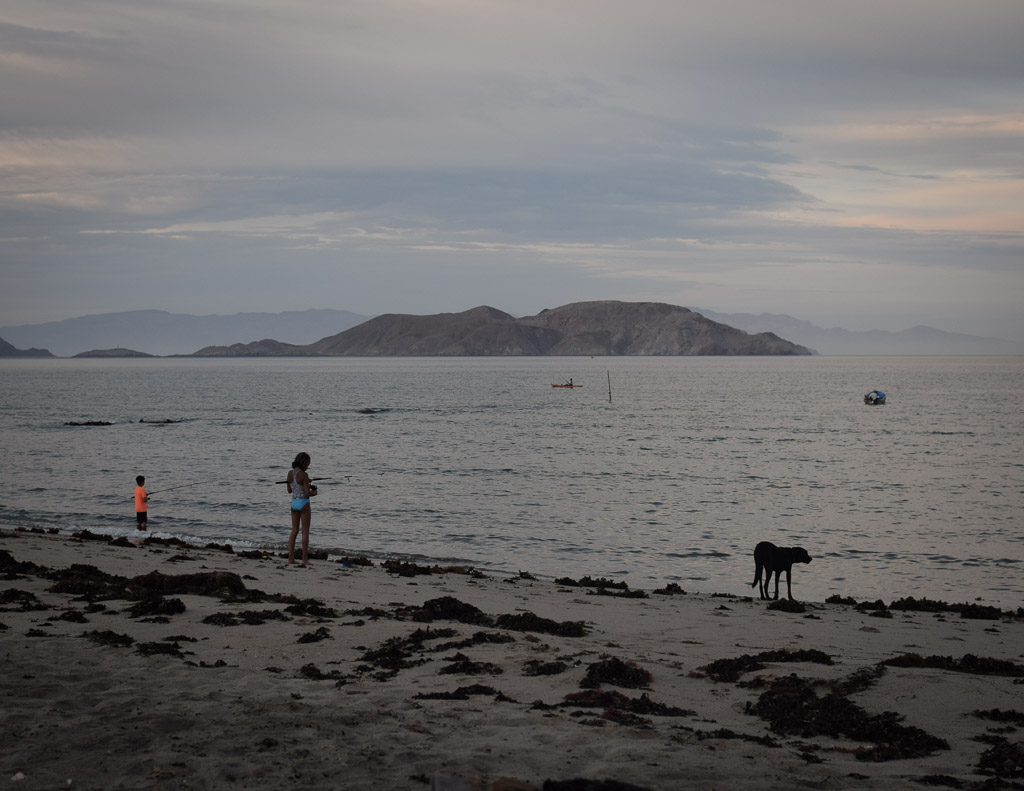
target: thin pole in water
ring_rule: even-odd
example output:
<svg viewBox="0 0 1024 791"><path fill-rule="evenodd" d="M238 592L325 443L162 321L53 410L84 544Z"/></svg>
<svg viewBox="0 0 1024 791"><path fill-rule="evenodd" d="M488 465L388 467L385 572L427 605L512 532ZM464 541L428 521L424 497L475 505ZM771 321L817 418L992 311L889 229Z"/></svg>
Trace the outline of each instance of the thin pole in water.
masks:
<svg viewBox="0 0 1024 791"><path fill-rule="evenodd" d="M608 393L609 403L613 402L612 401L612 395L610 379L610 369L606 372L607 374L608 388Z"/></svg>

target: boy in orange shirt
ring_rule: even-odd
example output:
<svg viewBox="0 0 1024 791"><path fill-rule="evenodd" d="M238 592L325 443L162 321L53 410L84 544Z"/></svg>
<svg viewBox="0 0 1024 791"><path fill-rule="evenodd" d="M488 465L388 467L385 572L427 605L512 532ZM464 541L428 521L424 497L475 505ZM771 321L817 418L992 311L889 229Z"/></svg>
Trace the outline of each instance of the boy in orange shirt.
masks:
<svg viewBox="0 0 1024 791"><path fill-rule="evenodd" d="M145 477L140 475L136 477L136 481L137 485L134 492L134 498L138 530L147 530L147 509L148 495L144 487Z"/></svg>

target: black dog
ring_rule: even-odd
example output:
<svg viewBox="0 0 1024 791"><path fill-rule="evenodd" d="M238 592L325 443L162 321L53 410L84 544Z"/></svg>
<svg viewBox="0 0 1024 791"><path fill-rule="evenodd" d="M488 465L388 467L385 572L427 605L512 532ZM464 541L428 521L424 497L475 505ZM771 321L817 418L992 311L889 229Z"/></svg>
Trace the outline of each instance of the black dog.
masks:
<svg viewBox="0 0 1024 791"><path fill-rule="evenodd" d="M779 578L782 571L786 572L788 599L793 600L791 589L791 570L794 563L810 563L812 559L803 547L778 547L769 542L760 542L755 546L754 555L756 567L755 578L751 586L759 585L760 599L768 599L768 587L773 572L775 576L775 586L774 599L779 599ZM762 568L765 572L765 577L762 583Z"/></svg>

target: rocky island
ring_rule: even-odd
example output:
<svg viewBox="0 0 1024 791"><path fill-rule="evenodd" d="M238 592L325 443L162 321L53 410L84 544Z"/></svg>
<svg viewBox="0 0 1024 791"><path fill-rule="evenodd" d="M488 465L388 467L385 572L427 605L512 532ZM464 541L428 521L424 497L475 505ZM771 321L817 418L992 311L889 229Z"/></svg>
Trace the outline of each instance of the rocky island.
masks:
<svg viewBox="0 0 1024 791"><path fill-rule="evenodd" d="M378 316L348 330L304 346L266 340L226 347L212 346L197 351L194 356L684 356L727 355L810 355L812 351L768 332L753 334L711 320L684 307L652 302L597 301L574 303L520 318L486 305L462 312L429 315L389 314Z"/></svg>

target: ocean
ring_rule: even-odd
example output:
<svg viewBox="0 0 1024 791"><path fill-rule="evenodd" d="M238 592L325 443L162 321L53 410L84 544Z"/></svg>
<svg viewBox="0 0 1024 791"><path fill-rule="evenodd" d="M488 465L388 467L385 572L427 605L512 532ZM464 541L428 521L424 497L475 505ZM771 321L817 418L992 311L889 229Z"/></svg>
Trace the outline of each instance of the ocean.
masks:
<svg viewBox="0 0 1024 791"><path fill-rule="evenodd" d="M1024 357L676 357L668 358L559 358L9 359L0 361L0 427L2 431L0 524L137 536L131 496L139 473L152 493L149 534L281 551L290 525L284 479L298 451L312 455L311 477L325 477L313 502L311 546L331 553L474 566L487 573L612 578L646 590L674 582L691 592L753 594L753 547L760 540L806 547L814 560L793 570L794 597L819 602L833 594L874 601L913 596L1016 608L1024 604ZM876 387L888 393L885 406L865 406L862 395ZM570 377L582 388L551 388Z"/></svg>

